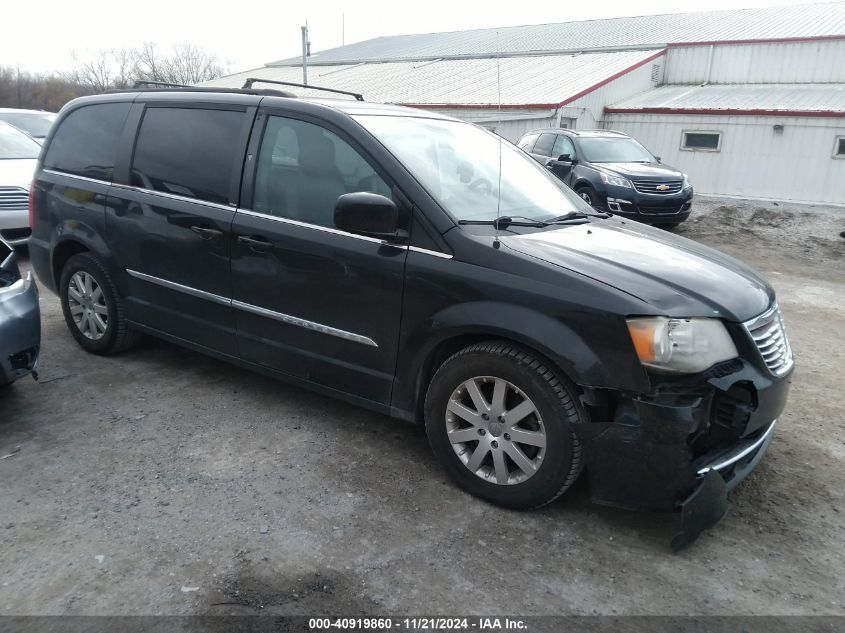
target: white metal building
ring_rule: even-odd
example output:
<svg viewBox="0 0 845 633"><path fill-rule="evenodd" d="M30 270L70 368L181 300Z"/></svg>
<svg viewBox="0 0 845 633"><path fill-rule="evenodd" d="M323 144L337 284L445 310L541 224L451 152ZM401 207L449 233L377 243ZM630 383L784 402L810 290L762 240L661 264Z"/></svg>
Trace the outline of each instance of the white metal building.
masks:
<svg viewBox="0 0 845 633"><path fill-rule="evenodd" d="M364 93L366 99L431 109L484 125L514 142L528 129L543 127L612 128L632 134L666 162L686 171L700 193L845 204L845 2L771 8L676 14L378 38L314 54L309 58L308 80L313 84ZM205 85L240 87L247 77L302 82L301 59L293 58L215 80Z"/></svg>

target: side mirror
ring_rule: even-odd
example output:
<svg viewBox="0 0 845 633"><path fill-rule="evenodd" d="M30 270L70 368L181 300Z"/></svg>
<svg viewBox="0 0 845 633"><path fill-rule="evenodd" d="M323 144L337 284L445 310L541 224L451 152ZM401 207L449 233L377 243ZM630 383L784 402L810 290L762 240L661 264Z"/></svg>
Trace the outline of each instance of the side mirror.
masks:
<svg viewBox="0 0 845 633"><path fill-rule="evenodd" d="M558 157L557 161L560 162L569 163L574 162L570 154L563 154Z"/></svg>
<svg viewBox="0 0 845 633"><path fill-rule="evenodd" d="M377 194L366 192L358 192L341 195L337 200L334 213L335 226L339 229L351 233L380 238L391 238L397 236L399 219L397 206L392 200Z"/></svg>

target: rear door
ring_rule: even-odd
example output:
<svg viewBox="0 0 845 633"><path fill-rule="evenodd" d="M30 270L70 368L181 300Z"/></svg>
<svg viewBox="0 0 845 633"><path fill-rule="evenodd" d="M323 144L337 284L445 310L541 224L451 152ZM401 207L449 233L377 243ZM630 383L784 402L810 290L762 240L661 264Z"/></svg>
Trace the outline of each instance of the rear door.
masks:
<svg viewBox="0 0 845 633"><path fill-rule="evenodd" d="M244 186L246 206L238 211L233 226L232 261L232 287L240 353L243 358L299 378L376 403L389 404L397 351L407 240L391 242L341 231L334 227L334 207L339 195L365 190L391 197L393 189L388 177L376 167L363 148L337 128L317 119L270 110L260 113L248 154Z"/></svg>
<svg viewBox="0 0 845 633"><path fill-rule="evenodd" d="M255 109L237 105L192 104L157 102L134 105L133 113L140 121L125 182L112 187L107 203L107 232L119 267L126 275L128 316L130 320L202 346L229 354L236 354L235 326L231 306L231 284L229 264L232 222L234 217L246 143Z"/></svg>

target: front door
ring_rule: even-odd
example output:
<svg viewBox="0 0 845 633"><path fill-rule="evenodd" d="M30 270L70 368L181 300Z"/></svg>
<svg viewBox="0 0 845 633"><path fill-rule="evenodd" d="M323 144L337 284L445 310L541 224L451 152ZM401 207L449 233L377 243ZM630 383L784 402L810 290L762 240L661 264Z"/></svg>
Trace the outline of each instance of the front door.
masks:
<svg viewBox="0 0 845 633"><path fill-rule="evenodd" d="M117 264L126 274L127 315L130 320L194 343L232 355L237 353L234 318L230 304L231 294L230 264L231 228L250 119L246 108L216 109L197 107L170 107L157 105L145 107L131 163L129 184L116 184L111 188L107 202L107 231Z"/></svg>
<svg viewBox="0 0 845 633"><path fill-rule="evenodd" d="M247 175L248 209L239 209L233 224L232 263L233 300L240 353L244 359L374 403L389 404L395 367L407 245L343 232L334 227L334 208L338 197L346 193L365 191L391 196L392 188L358 146L318 121L261 113L255 128L261 132L250 145L249 163L255 157L254 173Z"/></svg>
<svg viewBox="0 0 845 633"><path fill-rule="evenodd" d="M550 170L567 185L571 184L572 169L573 167L572 161L575 157L575 150L574 145L570 138L560 133L556 139L551 154L552 161L549 165ZM558 159L564 155L569 155L570 161L559 161Z"/></svg>

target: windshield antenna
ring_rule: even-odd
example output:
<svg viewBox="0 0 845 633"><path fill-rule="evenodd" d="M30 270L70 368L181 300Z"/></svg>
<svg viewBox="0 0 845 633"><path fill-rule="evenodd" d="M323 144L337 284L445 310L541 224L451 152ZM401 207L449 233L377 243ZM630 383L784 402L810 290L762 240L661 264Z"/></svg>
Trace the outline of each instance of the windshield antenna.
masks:
<svg viewBox="0 0 845 633"><path fill-rule="evenodd" d="M500 247L499 234L499 226L501 215L501 193L502 171L502 137L498 131L502 124L501 109L502 104L501 91L500 50L499 31L496 29L496 57L498 114L496 132L499 144L499 165L497 195L497 217L494 226L494 236L493 247L497 249Z"/></svg>

